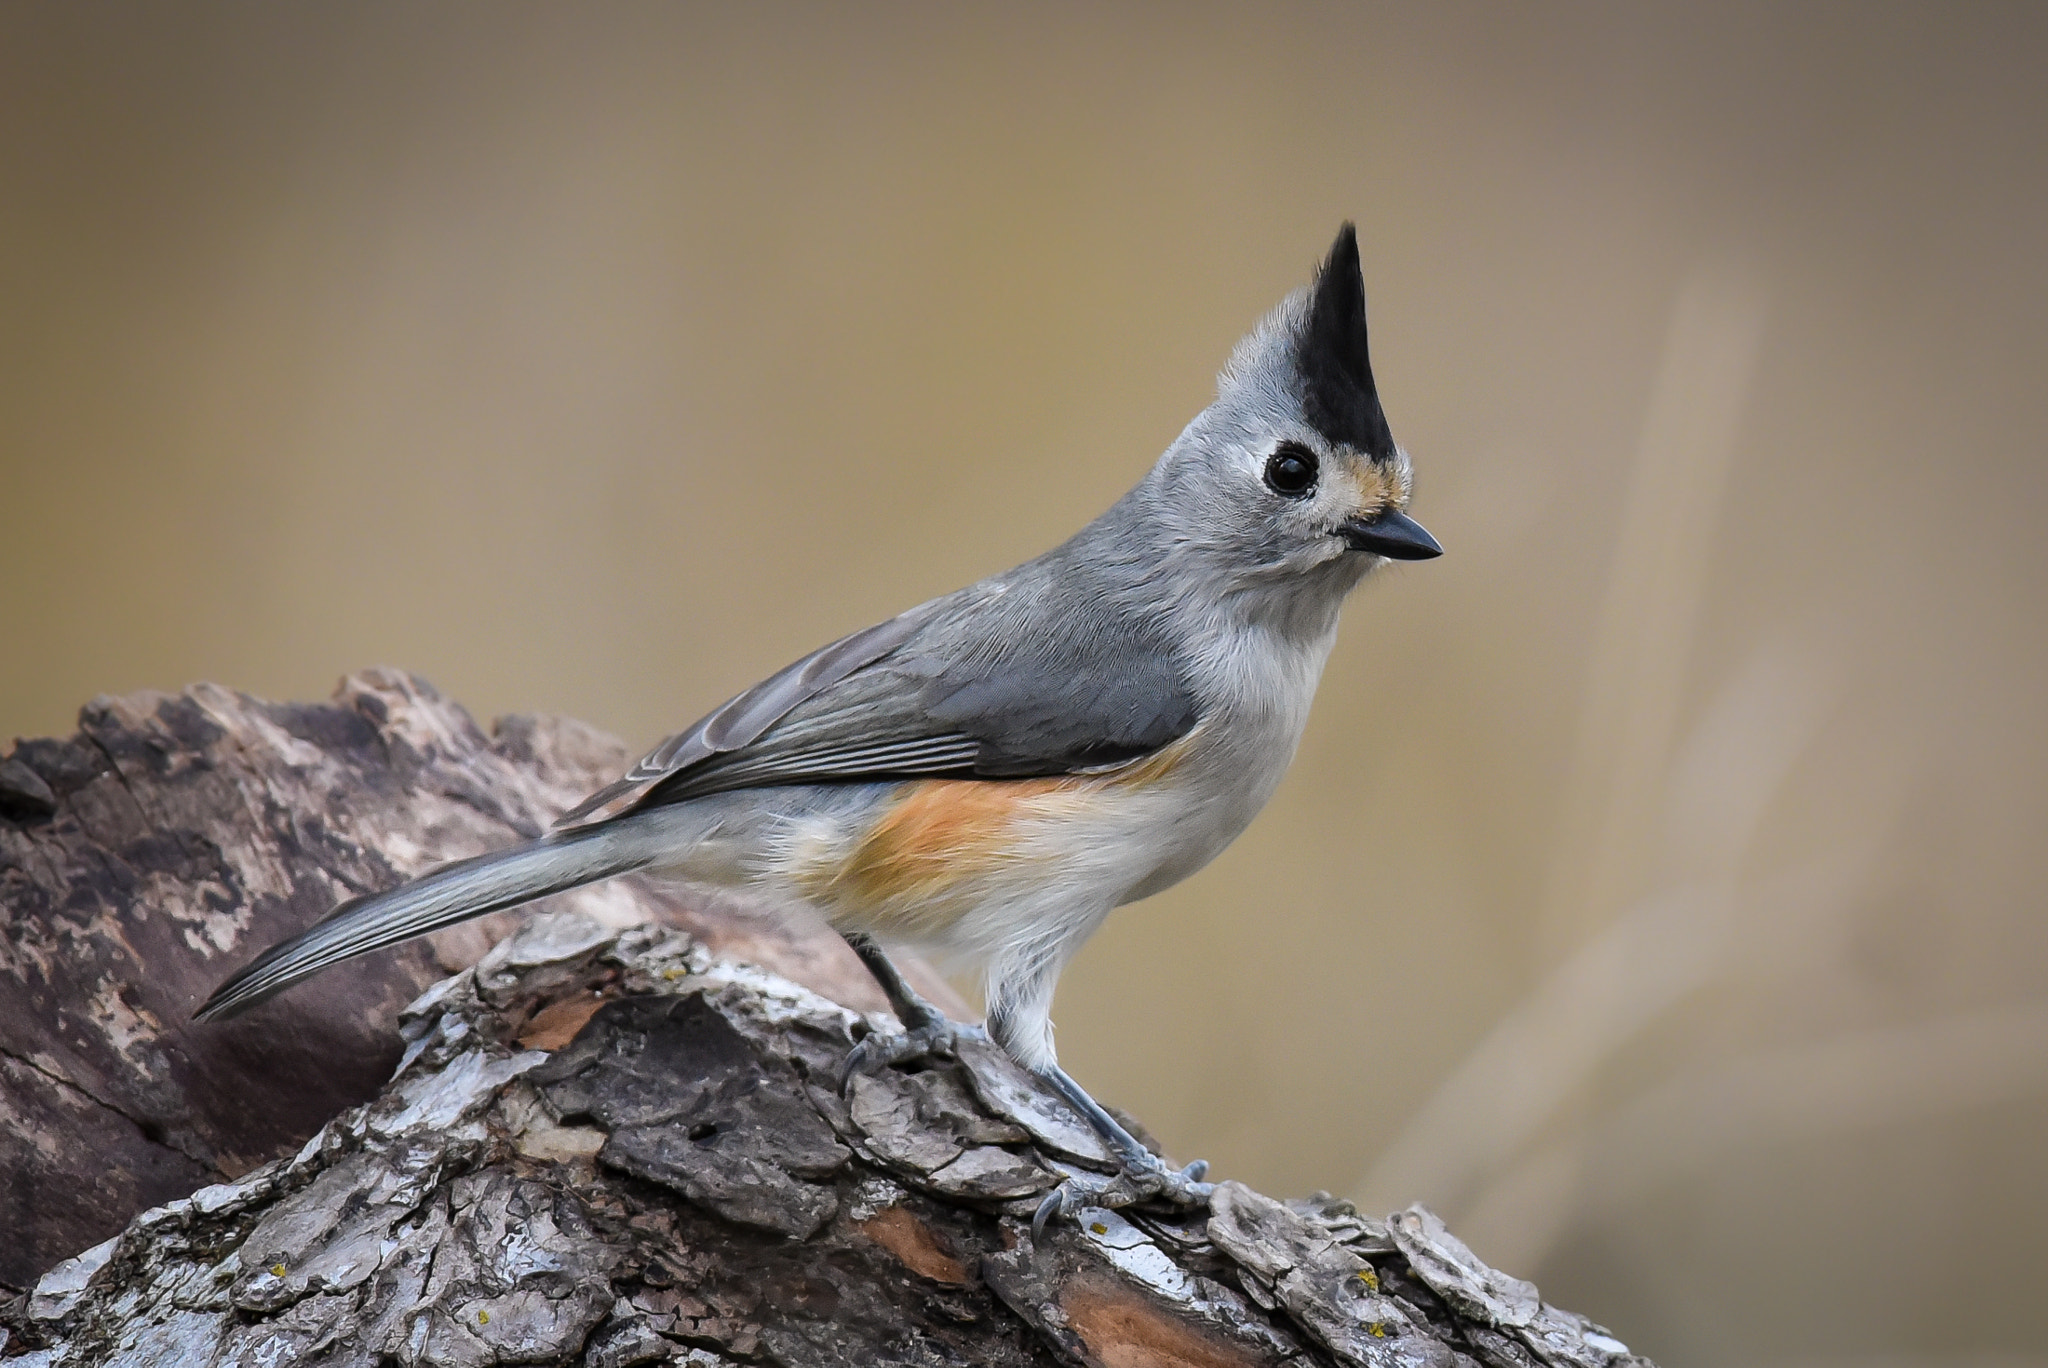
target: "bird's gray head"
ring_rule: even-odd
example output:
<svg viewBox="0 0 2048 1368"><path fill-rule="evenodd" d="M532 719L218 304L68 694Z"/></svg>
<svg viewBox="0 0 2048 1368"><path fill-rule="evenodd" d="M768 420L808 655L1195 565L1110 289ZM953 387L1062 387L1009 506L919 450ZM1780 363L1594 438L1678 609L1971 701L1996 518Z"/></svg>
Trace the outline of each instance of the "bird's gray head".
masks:
<svg viewBox="0 0 2048 1368"><path fill-rule="evenodd" d="M1412 486L1409 458L1394 442L1380 402L1369 359L1364 292L1354 227L1346 223L1311 284L1287 297L1237 348L1219 379L1217 400L1184 431L1125 503L1157 533L1164 533L1176 576L1261 614L1332 613L1345 594L1381 559L1427 559L1442 549L1406 512Z"/></svg>

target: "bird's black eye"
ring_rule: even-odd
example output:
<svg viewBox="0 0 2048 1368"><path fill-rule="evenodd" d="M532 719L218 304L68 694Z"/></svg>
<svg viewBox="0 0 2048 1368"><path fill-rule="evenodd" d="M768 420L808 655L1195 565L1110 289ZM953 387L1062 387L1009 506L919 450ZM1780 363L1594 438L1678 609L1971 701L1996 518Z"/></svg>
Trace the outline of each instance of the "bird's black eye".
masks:
<svg viewBox="0 0 2048 1368"><path fill-rule="evenodd" d="M1312 451L1296 443L1284 441L1267 461L1264 473L1265 483L1276 492L1285 496L1297 498L1307 495L1314 489L1319 471L1318 459Z"/></svg>

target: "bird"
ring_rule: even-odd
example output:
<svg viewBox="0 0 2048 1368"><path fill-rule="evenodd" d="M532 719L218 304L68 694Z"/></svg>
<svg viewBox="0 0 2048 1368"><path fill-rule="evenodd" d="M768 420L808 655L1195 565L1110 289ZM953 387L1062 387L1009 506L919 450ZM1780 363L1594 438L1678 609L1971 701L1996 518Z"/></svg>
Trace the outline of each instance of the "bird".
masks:
<svg viewBox="0 0 2048 1368"><path fill-rule="evenodd" d="M1069 1176L1037 1206L1034 1230L1064 1211L1139 1203L1199 1209L1214 1191L1201 1161L1176 1169L1154 1155L1057 1063L1050 1011L1060 970L1113 910L1163 890L1201 869L1244 830L1273 794L1297 749L1347 596L1381 564L1440 556L1441 546L1411 515L1412 461L1393 439L1370 364L1365 294L1355 226L1346 221L1307 284L1291 292L1236 346L1218 377L1215 396L1129 491L1067 541L1037 558L828 644L745 690L656 748L534 840L439 867L401 886L350 900L230 976L194 1014L202 1022L233 1017L330 965L475 917L634 871L807 905L845 938L886 994L902 1031L868 1033L850 1051L843 1079L954 1049L967 1031L984 1033L1082 1116L1112 1152L1115 1176ZM954 1023L912 989L881 944L916 944L981 967L986 1027Z"/></svg>

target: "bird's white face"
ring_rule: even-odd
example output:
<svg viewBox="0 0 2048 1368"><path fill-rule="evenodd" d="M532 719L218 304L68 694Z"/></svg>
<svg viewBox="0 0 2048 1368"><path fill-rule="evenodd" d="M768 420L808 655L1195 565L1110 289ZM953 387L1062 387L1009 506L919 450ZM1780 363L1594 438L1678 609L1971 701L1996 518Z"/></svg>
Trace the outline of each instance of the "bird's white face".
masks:
<svg viewBox="0 0 2048 1368"><path fill-rule="evenodd" d="M1413 489L1410 458L1388 439L1377 454L1319 431L1304 408L1293 340L1306 304L1298 297L1287 302L1241 346L1221 384L1217 401L1191 424L1160 461L1148 491L1155 516L1170 525L1177 558L1217 595L1247 603L1260 618L1302 616L1305 629L1321 621L1364 576L1384 559L1424 559L1439 553L1438 545L1406 513Z"/></svg>
<svg viewBox="0 0 2048 1368"><path fill-rule="evenodd" d="M1382 559L1427 559L1442 553L1434 539L1405 513L1412 489L1409 458L1393 441L1370 364L1364 289L1354 229L1347 223L1311 284L1287 297L1238 347L1219 379L1217 398L1172 445L1140 490L1140 503L1167 532L1167 551L1211 604L1275 626L1299 641L1329 631L1344 596Z"/></svg>
<svg viewBox="0 0 2048 1368"><path fill-rule="evenodd" d="M1368 529L1386 526L1387 515L1405 513L1413 484L1407 455L1397 449L1391 459L1378 459L1304 429L1292 436L1277 437L1268 449L1251 448L1238 451L1233 473L1250 527L1245 542L1257 548L1244 567L1254 576L1279 580L1316 574L1336 562L1360 560L1352 569L1364 571L1389 549L1398 552L1405 548L1388 541L1380 550Z"/></svg>

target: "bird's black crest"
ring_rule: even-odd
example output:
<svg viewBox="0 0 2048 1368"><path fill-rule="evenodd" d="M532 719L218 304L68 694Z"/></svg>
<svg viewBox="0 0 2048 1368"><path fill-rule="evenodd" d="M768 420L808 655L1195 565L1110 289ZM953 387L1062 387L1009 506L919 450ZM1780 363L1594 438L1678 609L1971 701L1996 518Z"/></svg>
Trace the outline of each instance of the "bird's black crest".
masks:
<svg viewBox="0 0 2048 1368"><path fill-rule="evenodd" d="M1366 452L1374 460L1392 460L1394 453L1393 439L1379 400L1369 360L1365 298L1354 224L1344 223L1313 285L1309 311L1296 343L1296 367L1301 380L1304 410L1311 424L1328 440Z"/></svg>

